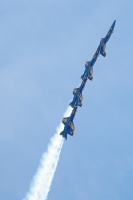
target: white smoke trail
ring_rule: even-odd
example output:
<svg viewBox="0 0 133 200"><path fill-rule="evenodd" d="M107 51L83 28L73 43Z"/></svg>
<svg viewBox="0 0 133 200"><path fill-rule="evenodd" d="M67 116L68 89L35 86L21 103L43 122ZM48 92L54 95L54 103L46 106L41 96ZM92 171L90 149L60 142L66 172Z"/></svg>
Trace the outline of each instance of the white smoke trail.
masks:
<svg viewBox="0 0 133 200"><path fill-rule="evenodd" d="M50 143L48 146L48 150L42 156L41 160L40 165L35 176L34 177L32 182L28 193L24 199L22 200L46 200L49 192L50 190L50 188L58 162L61 150L63 145L64 139L59 135L60 133L63 129L64 126L61 122L58 128L57 126L57 131L55 135L51 139ZM64 115L65 117L70 115L72 110L71 107L68 107L68 108Z"/></svg>

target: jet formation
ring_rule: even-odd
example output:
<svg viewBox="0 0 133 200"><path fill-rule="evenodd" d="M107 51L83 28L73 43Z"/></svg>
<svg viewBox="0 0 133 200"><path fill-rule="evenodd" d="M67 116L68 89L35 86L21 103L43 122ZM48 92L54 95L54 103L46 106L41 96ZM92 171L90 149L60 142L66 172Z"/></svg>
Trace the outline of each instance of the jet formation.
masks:
<svg viewBox="0 0 133 200"><path fill-rule="evenodd" d="M92 77L93 71L93 67L97 59L100 54L104 57L106 56L106 44L110 38L115 26L116 20L115 20L111 26L107 34L104 38L101 38L100 43L91 61L85 63L85 70L82 76L81 77L82 81L80 87L73 90L73 99L71 103L69 104L73 109L70 116L62 119L62 123L64 124L64 130L59 134L64 138L67 140L67 134L71 135L72 136L74 135L74 131L75 129L73 120L74 120L75 115L79 105L80 108L82 106L82 102L83 98L82 93L88 79L92 81L93 79L93 75Z"/></svg>

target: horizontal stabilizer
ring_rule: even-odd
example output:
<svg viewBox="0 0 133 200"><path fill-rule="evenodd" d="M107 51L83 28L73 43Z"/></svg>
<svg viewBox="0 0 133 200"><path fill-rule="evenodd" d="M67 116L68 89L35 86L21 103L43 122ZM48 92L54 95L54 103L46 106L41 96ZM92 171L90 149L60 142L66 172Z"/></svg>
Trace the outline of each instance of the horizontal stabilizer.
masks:
<svg viewBox="0 0 133 200"><path fill-rule="evenodd" d="M100 54L104 57L106 57L106 53L104 51L100 51Z"/></svg>
<svg viewBox="0 0 133 200"><path fill-rule="evenodd" d="M82 106L81 100L79 103L78 101L78 104L81 108Z"/></svg>
<svg viewBox="0 0 133 200"><path fill-rule="evenodd" d="M93 78L92 76L91 76L89 76L89 80L91 80L92 82Z"/></svg>
<svg viewBox="0 0 133 200"><path fill-rule="evenodd" d="M77 99L76 101L72 101L69 105L73 108L79 106L80 106L81 108L82 104L80 100L78 101Z"/></svg>
<svg viewBox="0 0 133 200"><path fill-rule="evenodd" d="M59 134L62 135L67 141L67 133L64 132L66 131L63 131Z"/></svg>
<svg viewBox="0 0 133 200"><path fill-rule="evenodd" d="M74 132L69 132L68 134L72 136L74 135Z"/></svg>

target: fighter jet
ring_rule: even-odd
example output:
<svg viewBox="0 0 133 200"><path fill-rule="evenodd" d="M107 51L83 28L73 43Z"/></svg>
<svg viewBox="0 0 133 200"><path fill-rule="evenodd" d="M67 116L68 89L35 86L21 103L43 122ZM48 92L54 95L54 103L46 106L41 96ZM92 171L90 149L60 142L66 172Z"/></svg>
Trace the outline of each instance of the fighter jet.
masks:
<svg viewBox="0 0 133 200"><path fill-rule="evenodd" d="M105 37L106 38L101 38L100 44L98 48L99 49L99 53L103 56L105 57L106 55L105 48L106 50L106 44L110 38L112 33L113 33L114 28L116 21L117 20L115 20L112 25L107 34Z"/></svg>
<svg viewBox="0 0 133 200"><path fill-rule="evenodd" d="M73 108L79 106L81 107L82 105L82 99L83 101L82 92L81 93L80 88L76 88L73 90L73 94L74 96L72 101L69 105Z"/></svg>
<svg viewBox="0 0 133 200"><path fill-rule="evenodd" d="M77 110L77 107L73 107L75 108L73 109L71 114L70 117L67 117L62 119L62 123L64 124L64 130L59 134L63 136L61 137L64 137L67 141L67 134L71 135L72 137L74 135L74 131L75 129L73 121Z"/></svg>
<svg viewBox="0 0 133 200"><path fill-rule="evenodd" d="M82 99L83 101L82 92L83 90L87 81L87 78L85 77L82 82L79 88L75 88L73 91L73 94L74 96L72 101L69 105L73 108L79 106L81 107L82 105Z"/></svg>
<svg viewBox="0 0 133 200"><path fill-rule="evenodd" d="M86 76L86 78L91 80L94 78L92 77L93 71L93 67L99 55L99 47L98 47L91 61L90 62L86 62L85 65L85 69L84 73L81 77L82 81Z"/></svg>
<svg viewBox="0 0 133 200"><path fill-rule="evenodd" d="M81 77L82 80L86 79L84 78L91 80L93 80L93 75L92 77L93 71L94 60L93 59L89 62L86 62L85 66L85 70L83 75Z"/></svg>

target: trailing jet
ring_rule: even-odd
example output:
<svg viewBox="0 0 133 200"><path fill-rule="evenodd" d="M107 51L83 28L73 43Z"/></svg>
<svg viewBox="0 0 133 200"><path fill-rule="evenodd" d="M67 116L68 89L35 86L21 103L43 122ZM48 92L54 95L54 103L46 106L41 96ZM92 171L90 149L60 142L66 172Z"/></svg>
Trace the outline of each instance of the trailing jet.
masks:
<svg viewBox="0 0 133 200"><path fill-rule="evenodd" d="M93 71L94 60L93 59L89 62L86 62L85 66L85 70L83 75L81 77L82 80L86 79L84 78L91 80L93 80L93 75L92 77Z"/></svg>
<svg viewBox="0 0 133 200"><path fill-rule="evenodd" d="M114 28L116 21L117 20L115 20L112 25L107 34L105 37L106 38L101 38L100 44L98 48L99 49L99 53L103 56L105 57L106 55L105 48L106 50L106 44L110 38L112 33L113 33Z"/></svg>
<svg viewBox="0 0 133 200"><path fill-rule="evenodd" d="M82 82L79 88L75 88L73 91L73 94L74 96L72 101L69 105L73 108L79 106L81 107L82 105L82 99L83 101L82 92L83 90L87 81L87 78L85 77Z"/></svg>
<svg viewBox="0 0 133 200"><path fill-rule="evenodd" d="M74 131L75 129L73 121L77 110L77 107L73 107L75 108L73 109L71 114L70 117L67 117L62 119L62 123L64 124L64 130L59 134L63 136L61 137L64 137L67 141L67 134L71 135L72 137L74 135Z"/></svg>

